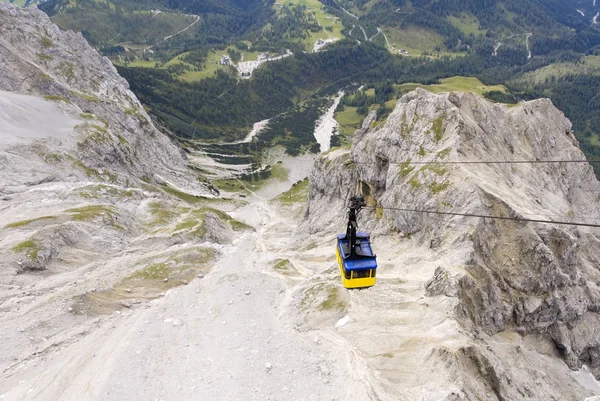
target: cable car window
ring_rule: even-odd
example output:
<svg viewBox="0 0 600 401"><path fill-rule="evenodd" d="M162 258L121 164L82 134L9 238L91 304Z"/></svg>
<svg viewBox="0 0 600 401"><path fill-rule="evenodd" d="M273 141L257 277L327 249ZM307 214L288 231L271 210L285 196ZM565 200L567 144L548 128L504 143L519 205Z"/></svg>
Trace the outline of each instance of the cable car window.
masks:
<svg viewBox="0 0 600 401"><path fill-rule="evenodd" d="M366 278L370 277L370 270L368 269L366 270L360 270L354 271L353 278Z"/></svg>
<svg viewBox="0 0 600 401"><path fill-rule="evenodd" d="M376 277L376 271L375 269L371 269L371 277Z"/></svg>
<svg viewBox="0 0 600 401"><path fill-rule="evenodd" d="M349 270L344 269L344 277L349 280L349 279L353 278L350 276L352 275L352 271L347 271Z"/></svg>

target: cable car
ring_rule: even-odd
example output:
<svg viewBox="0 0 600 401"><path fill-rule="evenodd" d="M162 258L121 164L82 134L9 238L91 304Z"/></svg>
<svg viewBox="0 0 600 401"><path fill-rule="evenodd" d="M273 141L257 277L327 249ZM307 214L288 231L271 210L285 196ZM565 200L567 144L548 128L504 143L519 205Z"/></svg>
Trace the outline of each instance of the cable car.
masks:
<svg viewBox="0 0 600 401"><path fill-rule="evenodd" d="M376 272L377 266L376 257L372 250L369 235L364 232L357 232L357 228L356 215L366 203L362 197L351 197L349 204L349 218L346 234L338 234L336 253L342 281L345 288L361 288L374 286L376 282Z"/></svg>

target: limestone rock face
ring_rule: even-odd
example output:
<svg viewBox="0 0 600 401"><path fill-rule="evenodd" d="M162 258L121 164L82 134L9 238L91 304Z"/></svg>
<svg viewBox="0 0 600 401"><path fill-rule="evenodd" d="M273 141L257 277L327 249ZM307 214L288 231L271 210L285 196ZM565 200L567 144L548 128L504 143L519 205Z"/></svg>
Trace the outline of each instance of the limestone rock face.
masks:
<svg viewBox="0 0 600 401"><path fill-rule="evenodd" d="M155 127L140 103L108 60L91 48L80 34L60 31L45 14L33 7L23 8L0 2L0 304L2 349L0 360L5 379L51 348L65 346L97 328L103 317L147 302L210 271L212 260L219 255L219 247L232 241L234 228L244 229L225 213L215 208L215 191L190 169L178 148Z"/></svg>
<svg viewBox="0 0 600 401"><path fill-rule="evenodd" d="M318 159L311 175L307 225L313 231L330 230L344 219L345 199L357 193L364 195L371 207L363 211L359 225L374 235L376 253L384 258L394 247L377 251L377 238L387 245L391 240L400 249L418 249L422 253L395 270L398 279L423 273L421 285L433 301L447 295L457 300L450 312L477 344L495 349L489 340L503 333L516 333L523 338L534 335L549 341L571 369L579 369L585 364L600 378L600 232L597 228L459 216L454 213L600 224L600 185L588 163L492 163L493 161L584 160L568 120L547 98L526 102L513 107L491 103L473 94L461 93L434 94L418 89L401 98L385 123L374 128L364 127L356 132L351 148L333 150ZM475 347L476 351L454 351L457 359L476 354L478 360L499 361L486 368L486 375L495 374L494 397L489 398L470 387L482 399L524 399L528 391L510 365L514 354L505 354L506 360L489 354L489 349ZM563 393L558 399L575 399L585 393ZM490 163L455 164L456 161ZM439 212L448 214L422 213L414 210ZM511 391L503 378L513 382Z"/></svg>
<svg viewBox="0 0 600 401"><path fill-rule="evenodd" d="M166 136L157 130L124 79L120 77L111 62L91 48L80 33L63 32L41 11L34 7L22 8L3 3L0 9L0 90L44 97L56 103L57 107L79 120L76 130L74 156L79 162L80 172L88 175L92 173L84 168L104 170L101 176L123 182L133 179L157 182L167 182L191 192L209 193L208 189L200 187L195 179L191 179L180 151ZM53 153L52 149L45 149L44 154Z"/></svg>

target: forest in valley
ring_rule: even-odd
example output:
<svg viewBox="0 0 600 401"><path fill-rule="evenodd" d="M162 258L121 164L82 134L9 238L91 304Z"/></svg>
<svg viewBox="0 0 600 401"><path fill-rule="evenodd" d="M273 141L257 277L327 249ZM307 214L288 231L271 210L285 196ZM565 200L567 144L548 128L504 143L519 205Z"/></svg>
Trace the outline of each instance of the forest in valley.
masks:
<svg viewBox="0 0 600 401"><path fill-rule="evenodd" d="M507 91L490 91L483 95L492 101L510 103L547 96L572 120L575 134L588 157L599 158L600 152L600 29L585 18L566 0L508 0L501 3L490 0L456 1L353 0L291 1L235 0L198 2L190 0L147 0L101 3L88 0L79 0L76 7L64 7L65 0L52 0L40 6L63 28L80 29L86 38L111 58L132 89L162 126L176 138L212 142L238 140L245 136L255 122L270 118L269 126L255 139L251 153L258 155L266 147L279 143L290 155L318 149L312 134L316 121L330 102L331 96L341 90L353 91L360 86L373 89L372 95L361 93L345 97L339 106L356 108L356 114L364 116L369 110L378 109L378 119L384 119L393 105L392 100L402 95L397 86L407 83L428 85L453 76L476 77L487 85L504 85ZM266 64L253 72L251 79L241 79L234 66L215 66L215 58L226 53L234 63L268 50L276 55L290 50L294 56ZM312 53L312 45L316 39L334 34L343 39L328 45L325 51ZM408 56L397 54L394 42L412 34L415 40ZM190 27L172 40L160 41L161 34ZM335 144L345 142L334 137ZM397 47L412 45L400 42Z"/></svg>

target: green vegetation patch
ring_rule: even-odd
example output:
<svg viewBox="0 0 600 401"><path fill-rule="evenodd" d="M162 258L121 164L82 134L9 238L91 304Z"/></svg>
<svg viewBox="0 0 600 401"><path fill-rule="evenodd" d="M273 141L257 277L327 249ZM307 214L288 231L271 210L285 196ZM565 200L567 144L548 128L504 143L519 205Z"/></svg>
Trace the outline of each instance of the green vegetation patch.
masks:
<svg viewBox="0 0 600 401"><path fill-rule="evenodd" d="M37 259L39 252L41 248L33 239L29 239L16 245L11 248L12 251L16 253L24 253L29 259L33 260Z"/></svg>
<svg viewBox="0 0 600 401"><path fill-rule="evenodd" d="M165 185L161 186L162 190L169 194L174 196L191 204L195 204L206 201L209 199L203 196L193 195L179 190L175 188Z"/></svg>
<svg viewBox="0 0 600 401"><path fill-rule="evenodd" d="M450 185L449 181L445 181L441 183L434 182L428 185L428 187L432 192L432 193L436 194L448 188Z"/></svg>
<svg viewBox="0 0 600 401"><path fill-rule="evenodd" d="M90 95L74 91L72 91L73 94L81 98L90 102L97 103L102 101L100 98Z"/></svg>
<svg viewBox="0 0 600 401"><path fill-rule="evenodd" d="M106 225L110 225L120 229L124 228L116 223L117 212L114 207L105 205L90 205L84 207L68 209L64 212L71 213L71 218L75 221L102 221Z"/></svg>
<svg viewBox="0 0 600 401"><path fill-rule="evenodd" d="M172 207L162 202L157 201L148 203L148 207L151 214L152 218L150 222L150 226L160 225L164 225L169 223L179 216L180 214L185 213L186 210L181 208Z"/></svg>
<svg viewBox="0 0 600 401"><path fill-rule="evenodd" d="M44 81L51 82L52 80L52 78L46 74L42 72L39 72L40 76L40 80L41 79Z"/></svg>
<svg viewBox="0 0 600 401"><path fill-rule="evenodd" d="M450 153L451 151L451 147L450 149L449 147L444 149L439 152L438 152L437 156L441 159L443 159L447 157Z"/></svg>
<svg viewBox="0 0 600 401"><path fill-rule="evenodd" d="M580 75L600 75L600 55L588 55L583 57L578 62L560 62L551 64L540 68L533 71L527 72L516 78L511 80L511 84L517 84L529 86L534 85L542 85L549 81L569 76Z"/></svg>
<svg viewBox="0 0 600 401"><path fill-rule="evenodd" d="M98 170L87 166L79 160L76 160L72 163L74 167L79 168L83 170L86 176L100 180L112 182L117 182L118 176L114 173L106 170L102 171L102 173Z"/></svg>
<svg viewBox="0 0 600 401"><path fill-rule="evenodd" d="M326 283L319 283L307 289L303 293L303 297L300 305L302 309L309 310L314 309L320 311L334 311L343 312L347 307L347 305L343 298L343 294L341 288L332 284Z"/></svg>
<svg viewBox="0 0 600 401"><path fill-rule="evenodd" d="M449 52L444 45L444 38L434 30L420 26L410 25L404 28L385 26L382 29L386 35L390 44L388 49L397 54L399 50L403 49L411 56L420 56L423 54L439 57L447 55L453 57L464 53Z"/></svg>
<svg viewBox="0 0 600 401"><path fill-rule="evenodd" d="M478 19L473 15L469 13L464 12L459 14L456 16L449 16L447 17L449 21L453 26L457 28L466 35L481 36L486 34L487 30L481 28Z"/></svg>
<svg viewBox="0 0 600 401"><path fill-rule="evenodd" d="M208 264L213 262L217 254L213 249L207 248L195 248L195 249L173 255L163 262L155 263L150 264L128 276L121 283L125 284L137 281L164 281L165 279L176 278L191 269L195 270L200 269Z"/></svg>
<svg viewBox="0 0 600 401"><path fill-rule="evenodd" d="M400 163L400 174L399 172L400 178L404 178L410 174L414 169L414 167L410 165L411 161L410 159L402 163Z"/></svg>
<svg viewBox="0 0 600 401"><path fill-rule="evenodd" d="M52 57L43 53L38 53L38 56L40 60L45 61L49 61L53 59Z"/></svg>
<svg viewBox="0 0 600 401"><path fill-rule="evenodd" d="M412 188L416 189L420 189L422 186L421 182L418 180L417 176L413 176L409 181L409 186L410 184Z"/></svg>
<svg viewBox="0 0 600 401"><path fill-rule="evenodd" d="M276 259L274 263L273 264L273 268L278 271L281 272L288 272L292 265L289 259Z"/></svg>
<svg viewBox="0 0 600 401"><path fill-rule="evenodd" d="M418 88L422 88L431 92L435 93L450 92L454 91L474 93L483 97L484 92L497 91L507 94L507 88L503 85L485 85L477 77L468 77L456 76L448 78L441 79L439 84L424 85L412 83L401 84L398 87L402 93L406 93Z"/></svg>
<svg viewBox="0 0 600 401"><path fill-rule="evenodd" d="M434 134L434 138L436 142L439 142L443 137L443 122L446 116L445 112L443 114L435 119L434 120L432 124L432 129Z"/></svg>
<svg viewBox="0 0 600 401"><path fill-rule="evenodd" d="M18 228L23 227L35 222L47 220L53 220L57 218L54 216L43 216L37 218L19 221L11 223L5 226L7 228Z"/></svg>
<svg viewBox="0 0 600 401"><path fill-rule="evenodd" d="M289 205L306 202L307 199L309 183L308 178L293 184L291 188L287 191L279 195L276 199L279 202L285 205Z"/></svg>
<svg viewBox="0 0 600 401"><path fill-rule="evenodd" d="M201 207L203 208L193 210L192 215L198 218L204 218L207 213L212 213L216 215L221 221L225 223L229 223L234 231L240 231L251 230L254 228L247 224L237 220L233 218L228 214L220 210L209 207Z"/></svg>
<svg viewBox="0 0 600 401"><path fill-rule="evenodd" d="M92 130L87 131L87 136L81 141L77 145L80 150L86 147L91 146L94 144L108 145L112 144L113 140L112 136L107 132L106 128L94 125Z"/></svg>
<svg viewBox="0 0 600 401"><path fill-rule="evenodd" d="M327 297L319 306L319 310L341 310L345 309L346 305L341 298L341 288L332 286L327 289Z"/></svg>
<svg viewBox="0 0 600 401"><path fill-rule="evenodd" d="M438 164L428 164L421 168L421 171L431 171L440 176L442 176L448 173L448 170L442 166Z"/></svg>
<svg viewBox="0 0 600 401"><path fill-rule="evenodd" d="M54 164L59 163L63 161L68 157L60 153L49 153L43 156L45 162L50 164Z"/></svg>
<svg viewBox="0 0 600 401"><path fill-rule="evenodd" d="M98 199L106 197L106 196L115 197L122 199L130 198L134 196L136 192L135 190L121 187L111 186L113 185L97 184L99 185L90 185L82 188L77 191L79 195L83 198L88 199Z"/></svg>
<svg viewBox="0 0 600 401"><path fill-rule="evenodd" d="M53 46L53 41L48 37L44 35L41 35L40 38L41 45L45 48L49 48Z"/></svg>
<svg viewBox="0 0 600 401"><path fill-rule="evenodd" d="M60 96L54 95L46 95L45 94L44 99L52 101L62 101L66 103L70 103L70 100Z"/></svg>
<svg viewBox="0 0 600 401"><path fill-rule="evenodd" d="M358 107L344 106L342 110L336 111L334 117L339 124L339 132L343 135L349 137L353 135L356 130L360 128L364 119L364 115L359 114L357 111Z"/></svg>

